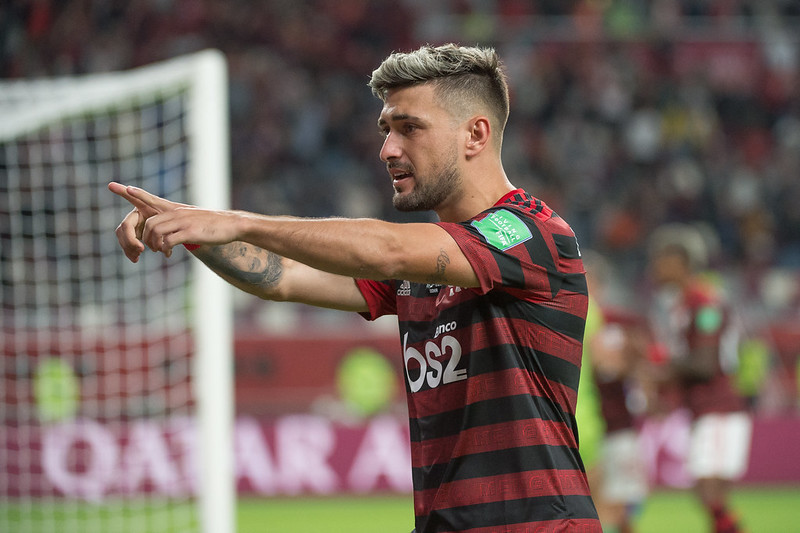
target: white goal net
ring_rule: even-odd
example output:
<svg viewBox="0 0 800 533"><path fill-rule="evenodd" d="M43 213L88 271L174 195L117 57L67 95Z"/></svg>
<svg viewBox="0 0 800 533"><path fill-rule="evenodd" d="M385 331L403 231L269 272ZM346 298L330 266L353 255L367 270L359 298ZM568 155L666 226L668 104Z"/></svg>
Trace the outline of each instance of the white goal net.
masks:
<svg viewBox="0 0 800 533"><path fill-rule="evenodd" d="M0 364L0 531L17 533L232 532L234 492L231 453L232 417L231 308L227 286L180 249L168 260L160 254L144 253L137 265L129 262L117 245L114 229L131 207L105 188L110 180L138 186L176 201L218 208L228 207L227 90L224 58L216 51L208 51L131 71L64 79L0 81Z"/></svg>

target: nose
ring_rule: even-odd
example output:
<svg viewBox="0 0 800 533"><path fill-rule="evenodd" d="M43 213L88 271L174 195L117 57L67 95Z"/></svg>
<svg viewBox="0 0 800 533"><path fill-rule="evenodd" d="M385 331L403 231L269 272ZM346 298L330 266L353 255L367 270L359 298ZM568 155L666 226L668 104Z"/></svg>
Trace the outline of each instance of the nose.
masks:
<svg viewBox="0 0 800 533"><path fill-rule="evenodd" d="M385 162L389 162L390 160L397 159L401 156L401 149L400 144L393 132L389 132L386 136L380 152L380 159Z"/></svg>

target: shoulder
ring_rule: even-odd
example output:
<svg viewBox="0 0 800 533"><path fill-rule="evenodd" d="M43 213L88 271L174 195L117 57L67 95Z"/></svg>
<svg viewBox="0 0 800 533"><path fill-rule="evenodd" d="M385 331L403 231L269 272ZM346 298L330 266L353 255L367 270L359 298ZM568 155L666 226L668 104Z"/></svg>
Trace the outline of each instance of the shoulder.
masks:
<svg viewBox="0 0 800 533"><path fill-rule="evenodd" d="M684 291L684 299L689 307L723 306L725 302L722 290L714 283L699 276L691 282Z"/></svg>
<svg viewBox="0 0 800 533"><path fill-rule="evenodd" d="M500 203L486 212L489 212L504 209L512 212L516 215L534 225L543 233L548 233L574 236L572 229L566 220L551 208L542 200L522 190L518 191L506 198L504 202Z"/></svg>

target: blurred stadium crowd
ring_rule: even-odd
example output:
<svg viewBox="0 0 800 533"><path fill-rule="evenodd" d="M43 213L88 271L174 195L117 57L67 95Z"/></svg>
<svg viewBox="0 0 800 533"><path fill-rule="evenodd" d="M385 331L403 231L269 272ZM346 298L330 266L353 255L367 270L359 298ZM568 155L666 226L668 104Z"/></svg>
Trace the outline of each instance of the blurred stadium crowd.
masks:
<svg viewBox="0 0 800 533"><path fill-rule="evenodd" d="M721 271L738 303L757 320L800 318L800 177L800 2L793 0L569 0L452 0L436 2L421 0L368 1L364 0L262 1L226 0L6 0L0 9L0 78L72 75L126 69L209 47L221 49L229 59L234 208L306 216L372 216L401 221L429 215L400 215L392 209L390 184L378 156L380 141L375 123L380 105L366 86L370 72L390 51L449 41L495 46L509 67L513 109L506 135L505 162L511 181L545 200L573 225L583 248L599 251L612 263L620 281L611 302L634 308L643 277L647 238L655 228L670 222L692 222L706 235L714 269Z"/></svg>

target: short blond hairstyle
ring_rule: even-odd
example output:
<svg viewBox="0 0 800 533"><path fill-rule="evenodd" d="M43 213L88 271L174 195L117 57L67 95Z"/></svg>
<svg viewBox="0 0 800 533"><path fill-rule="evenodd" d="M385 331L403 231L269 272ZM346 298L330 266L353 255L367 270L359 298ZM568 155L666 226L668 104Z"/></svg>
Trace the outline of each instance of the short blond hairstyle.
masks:
<svg viewBox="0 0 800 533"><path fill-rule="evenodd" d="M479 110L485 110L493 124L493 133L499 145L502 141L502 136L509 114L509 99L508 86L504 66L493 48L465 47L451 43L436 47L427 45L411 52L395 52L388 56L372 74L369 85L374 95L385 102L388 90L428 83L434 84L437 101L459 119L463 119Z"/></svg>

